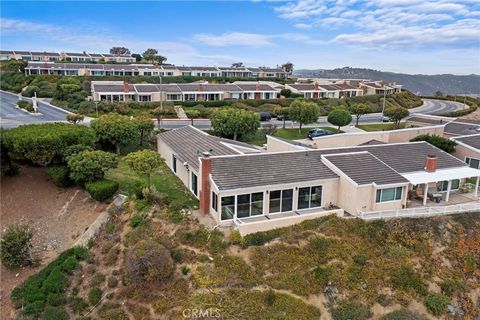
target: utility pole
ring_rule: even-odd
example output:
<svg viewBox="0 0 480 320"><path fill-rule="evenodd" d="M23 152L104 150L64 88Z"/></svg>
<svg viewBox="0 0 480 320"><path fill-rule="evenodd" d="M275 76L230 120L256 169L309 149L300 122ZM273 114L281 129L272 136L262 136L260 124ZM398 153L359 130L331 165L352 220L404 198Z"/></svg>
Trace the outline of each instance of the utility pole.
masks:
<svg viewBox="0 0 480 320"><path fill-rule="evenodd" d="M98 119L99 116L98 109L98 105L100 101L96 100L97 101L94 101L96 108L96 115Z"/></svg>
<svg viewBox="0 0 480 320"><path fill-rule="evenodd" d="M382 121L383 121L385 106L386 94L386 90L385 83L383 87L384 91L383 103L382 112Z"/></svg>
<svg viewBox="0 0 480 320"><path fill-rule="evenodd" d="M162 94L163 88L163 86L161 74L159 71L159 75L160 93L160 121L159 126L160 130L162 128L163 106L163 92Z"/></svg>

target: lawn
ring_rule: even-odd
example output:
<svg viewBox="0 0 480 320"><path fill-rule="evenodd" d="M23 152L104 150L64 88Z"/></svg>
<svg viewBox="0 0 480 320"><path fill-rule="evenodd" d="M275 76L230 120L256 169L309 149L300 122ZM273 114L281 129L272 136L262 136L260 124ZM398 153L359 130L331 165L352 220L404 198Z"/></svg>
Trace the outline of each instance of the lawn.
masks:
<svg viewBox="0 0 480 320"><path fill-rule="evenodd" d="M152 175L152 182L158 191L164 193L169 201L180 203L187 208L192 208L198 206L198 201L185 187L182 183L169 169L166 164L162 164L155 174ZM108 171L105 177L118 182L120 191L132 195L138 187L138 184L142 184L146 185L146 178L138 176L135 172L132 171L125 161L121 159L117 168Z"/></svg>
<svg viewBox="0 0 480 320"><path fill-rule="evenodd" d="M401 129L405 128L406 123L405 122L401 122L399 128L395 128L395 127L394 123L377 123L373 124L359 125L358 128L368 132L375 131L385 131L397 129Z"/></svg>
<svg viewBox="0 0 480 320"><path fill-rule="evenodd" d="M296 140L303 139L307 138L307 132L314 128L308 127L306 128L302 128L300 132L298 128L279 128L273 135L273 136L288 140ZM245 138L244 142L252 144L261 146L266 143L266 138L265 133L260 129L256 134ZM336 128L330 127L316 127L333 132L336 132Z"/></svg>

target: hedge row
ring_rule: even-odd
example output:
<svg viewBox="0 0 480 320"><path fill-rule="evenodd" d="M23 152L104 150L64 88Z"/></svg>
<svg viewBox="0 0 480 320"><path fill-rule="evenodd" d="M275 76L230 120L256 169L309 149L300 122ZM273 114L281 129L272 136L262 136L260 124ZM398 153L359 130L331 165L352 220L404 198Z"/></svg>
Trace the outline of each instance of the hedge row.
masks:
<svg viewBox="0 0 480 320"><path fill-rule="evenodd" d="M98 201L104 201L112 197L118 189L119 185L117 182L106 179L103 179L98 181L93 182L89 182L85 184L85 188L94 199Z"/></svg>
<svg viewBox="0 0 480 320"><path fill-rule="evenodd" d="M33 104L31 102L24 100L18 100L17 103L18 107L19 107L28 111L29 112L34 112Z"/></svg>

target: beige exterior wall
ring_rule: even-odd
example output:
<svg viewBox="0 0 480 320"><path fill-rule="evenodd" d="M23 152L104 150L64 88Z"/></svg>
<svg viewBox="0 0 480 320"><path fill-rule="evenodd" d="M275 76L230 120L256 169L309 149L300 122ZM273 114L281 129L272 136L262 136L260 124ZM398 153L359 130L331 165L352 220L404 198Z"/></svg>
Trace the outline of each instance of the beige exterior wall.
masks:
<svg viewBox="0 0 480 320"><path fill-rule="evenodd" d="M278 152L289 151L304 150L308 149L303 147L294 145L290 143L276 138L271 136L267 135L267 151L270 152Z"/></svg>
<svg viewBox="0 0 480 320"><path fill-rule="evenodd" d="M443 136L444 125L435 126L416 128L411 128L388 131L383 131L355 133L346 133L315 138L310 144L315 148L320 149L338 147L358 146L371 140L377 140L386 143L394 143L407 142L419 135L429 134Z"/></svg>
<svg viewBox="0 0 480 320"><path fill-rule="evenodd" d="M453 155L463 161L465 161L465 157L474 158L480 160L480 150L474 149L470 147L468 147L459 143L459 144L456 145L454 154ZM480 135L478 138L480 139Z"/></svg>
<svg viewBox="0 0 480 320"><path fill-rule="evenodd" d="M160 154L165 160L165 162L172 171L173 172L172 156L174 153L172 149L159 138L157 138L158 150ZM190 170L187 169L179 159L177 159L177 170L176 175L189 190L191 185L190 182ZM194 172L198 178L200 178L196 172Z"/></svg>

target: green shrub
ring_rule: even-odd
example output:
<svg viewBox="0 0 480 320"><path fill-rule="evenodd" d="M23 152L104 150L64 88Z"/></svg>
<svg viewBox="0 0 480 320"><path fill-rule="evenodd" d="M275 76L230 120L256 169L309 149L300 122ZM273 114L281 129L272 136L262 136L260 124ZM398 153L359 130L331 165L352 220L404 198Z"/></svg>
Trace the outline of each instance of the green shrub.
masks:
<svg viewBox="0 0 480 320"><path fill-rule="evenodd" d="M393 288L400 290L406 290L411 289L415 290L418 294L422 295L426 295L426 286L423 281L420 275L416 272L415 272L411 266L405 266L405 265L397 268L394 272L392 276Z"/></svg>
<svg viewBox="0 0 480 320"><path fill-rule="evenodd" d="M63 293L49 293L47 297L47 302L52 306L59 306L65 304L66 301L65 296Z"/></svg>
<svg viewBox="0 0 480 320"><path fill-rule="evenodd" d="M115 194L119 187L119 183L114 181L103 179L98 181L92 182L88 182L85 184L85 188L94 199L98 201L104 201L110 198Z"/></svg>
<svg viewBox="0 0 480 320"><path fill-rule="evenodd" d="M411 252L410 249L407 248L401 245L397 245L390 248L390 254L395 258L400 259L404 259L410 257Z"/></svg>
<svg viewBox="0 0 480 320"><path fill-rule="evenodd" d="M457 292L463 291L465 288L464 284L459 280L457 279L448 279L444 281L443 281L440 285L442 292L448 296L452 296Z"/></svg>
<svg viewBox="0 0 480 320"><path fill-rule="evenodd" d="M320 281L323 285L327 284L329 278L329 274L327 269L320 267L316 267L313 271L313 276Z"/></svg>
<svg viewBox="0 0 480 320"><path fill-rule="evenodd" d="M62 271L63 271L70 274L73 273L74 270L78 269L80 265L76 258L72 256L70 256L62 263L61 267Z"/></svg>
<svg viewBox="0 0 480 320"><path fill-rule="evenodd" d="M413 313L407 309L403 308L389 313L385 315L382 319L383 320L421 320L425 319L421 316Z"/></svg>
<svg viewBox="0 0 480 320"><path fill-rule="evenodd" d="M139 200L138 198L135 202L135 207L137 211L141 211L147 208L148 208L149 205L147 201L143 199Z"/></svg>
<svg viewBox="0 0 480 320"><path fill-rule="evenodd" d="M54 166L46 168L46 173L48 177L56 186L61 187L67 187L73 184L73 182L69 177L69 172L67 167L65 166Z"/></svg>
<svg viewBox="0 0 480 320"><path fill-rule="evenodd" d="M353 261L357 264L363 266L365 266L367 262L367 260L365 256L361 255L357 255L353 256Z"/></svg>
<svg viewBox="0 0 480 320"><path fill-rule="evenodd" d="M47 306L44 311L43 315L43 319L46 320L68 320L69 318L68 314L63 306L54 307L52 306Z"/></svg>
<svg viewBox="0 0 480 320"><path fill-rule="evenodd" d="M316 252L321 253L325 253L328 247L328 241L325 237L321 236L315 236L309 239L309 244L310 248Z"/></svg>
<svg viewBox="0 0 480 320"><path fill-rule="evenodd" d="M95 287L91 289L90 288L88 295L88 299L89 303L93 306L95 306L101 301L102 295L102 291L99 287Z"/></svg>
<svg viewBox="0 0 480 320"><path fill-rule="evenodd" d="M0 241L0 257L3 265L8 268L14 268L30 264L34 261L32 261L30 252L32 233L30 229L27 225L12 225L7 227Z"/></svg>
<svg viewBox="0 0 480 320"><path fill-rule="evenodd" d="M335 307L331 308L330 312L333 320L365 320L371 318L371 312L369 307L360 303L352 301L342 301Z"/></svg>
<svg viewBox="0 0 480 320"><path fill-rule="evenodd" d="M447 308L449 301L447 297L445 295L436 293L429 293L425 298L425 304L430 311L435 315L438 316L442 314Z"/></svg>
<svg viewBox="0 0 480 320"><path fill-rule="evenodd" d="M33 316L37 317L43 312L45 305L44 301L38 300L31 303L28 303L23 310L22 314L29 316Z"/></svg>
<svg viewBox="0 0 480 320"><path fill-rule="evenodd" d="M77 314L82 312L86 309L87 305L87 304L82 298L75 296L70 296L68 299L68 303L73 312Z"/></svg>
<svg viewBox="0 0 480 320"><path fill-rule="evenodd" d="M183 266L182 269L182 273L183 275L187 275L190 271L190 268L187 266Z"/></svg>
<svg viewBox="0 0 480 320"><path fill-rule="evenodd" d="M266 294L265 297L265 303L269 306L273 306L275 302L276 298L276 294L274 290L270 289L269 289Z"/></svg>
<svg viewBox="0 0 480 320"><path fill-rule="evenodd" d="M450 138L445 138L440 136L427 134L425 135L420 135L410 140L411 141L413 142L418 141L425 141L448 153L453 153L455 150L455 146L458 144L453 140L448 139Z"/></svg>
<svg viewBox="0 0 480 320"><path fill-rule="evenodd" d="M464 257L464 267L467 272L474 272L477 268L478 264L477 266L476 258L472 255L469 254Z"/></svg>
<svg viewBox="0 0 480 320"><path fill-rule="evenodd" d="M244 237L245 241L244 242L244 247L255 246L260 246L272 240L266 233L262 232L258 232L258 233L249 234Z"/></svg>
<svg viewBox="0 0 480 320"><path fill-rule="evenodd" d="M65 275L60 269L59 267L55 267L46 278L43 283L42 287L45 292L60 292L64 289L68 282L68 278Z"/></svg>
<svg viewBox="0 0 480 320"><path fill-rule="evenodd" d="M31 102L24 100L18 100L17 103L18 106L23 109L27 110L29 112L34 112L33 104Z"/></svg>
<svg viewBox="0 0 480 320"><path fill-rule="evenodd" d="M172 257L174 261L178 263L179 262L181 262L183 257L183 253L179 250L176 250L172 252Z"/></svg>
<svg viewBox="0 0 480 320"><path fill-rule="evenodd" d="M244 239L238 230L232 230L229 235L228 238L228 242L233 245L243 245Z"/></svg>
<svg viewBox="0 0 480 320"><path fill-rule="evenodd" d="M130 225L133 229L134 228L144 223L144 219L142 215L138 214L134 214L131 218L130 221Z"/></svg>

